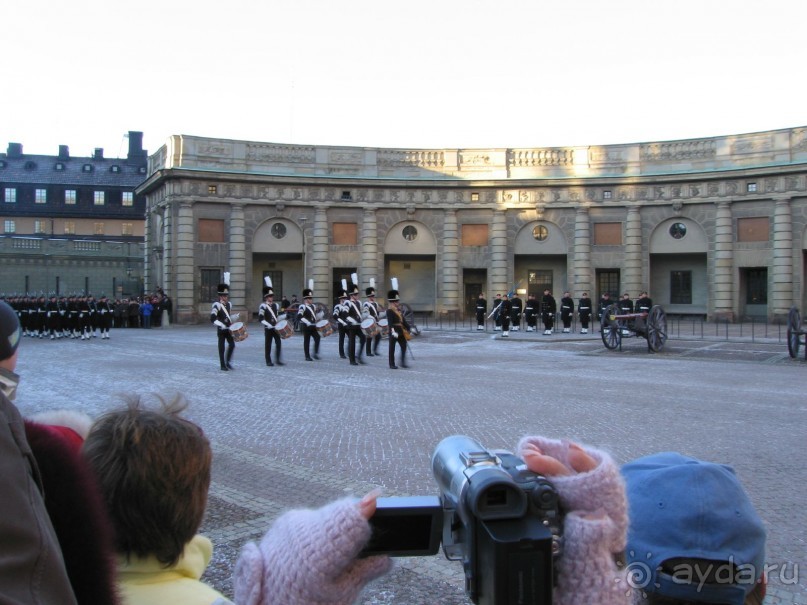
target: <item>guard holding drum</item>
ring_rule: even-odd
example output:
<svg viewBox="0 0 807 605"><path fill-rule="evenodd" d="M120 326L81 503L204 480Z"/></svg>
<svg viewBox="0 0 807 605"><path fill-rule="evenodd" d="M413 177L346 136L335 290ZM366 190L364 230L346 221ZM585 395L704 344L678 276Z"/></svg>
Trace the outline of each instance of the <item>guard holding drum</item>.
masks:
<svg viewBox="0 0 807 605"><path fill-rule="evenodd" d="M373 279L371 279L371 285L364 291L368 299L362 304L368 318L373 320L375 328L371 337L365 331L366 341L366 355L369 357L376 355L378 352L378 348L382 337L380 327L380 306L375 299L376 293Z"/></svg>
<svg viewBox="0 0 807 605"><path fill-rule="evenodd" d="M310 287L303 290L303 302L299 305L297 315L299 319L304 339L303 343L306 362L307 361L319 360L319 355L320 335L316 327L317 319L315 306L313 304L313 291ZM314 343L313 359L310 353L310 342L313 337Z"/></svg>
<svg viewBox="0 0 807 605"><path fill-rule="evenodd" d="M258 318L260 322L264 326L265 346L265 361L267 366L285 365L280 359L281 353L281 338L276 328L279 320L279 308L278 304L274 302L274 294L272 286L271 277L265 277L265 285L263 289L264 302L260 305L258 313ZM275 363L272 362L272 348L273 342L275 345Z"/></svg>
<svg viewBox="0 0 807 605"><path fill-rule="evenodd" d="M346 322L343 316L347 312L344 308L345 301L347 300L346 281L342 279L343 285L338 294L338 301L334 306L332 314L333 319L337 322L339 335L338 344L339 355L341 359L347 359L344 348L345 339L347 334Z"/></svg>
<svg viewBox="0 0 807 605"><path fill-rule="evenodd" d="M219 300L213 303L210 316L212 323L217 326L218 346L219 357L222 371L227 371L233 369L231 362L235 346L235 342L230 327L233 322L231 318L232 305L229 301L229 273L224 272L224 282L218 285L218 290ZM225 353L225 341L227 344L226 356Z"/></svg>
<svg viewBox="0 0 807 605"><path fill-rule="evenodd" d="M359 365L364 363L363 358L363 351L366 340L364 335L361 329L362 317L359 298L360 293L359 288L354 281L349 292L349 298L344 305L344 319L346 323L348 340L348 354L351 365ZM356 354L357 348L357 339L358 341L358 355Z"/></svg>

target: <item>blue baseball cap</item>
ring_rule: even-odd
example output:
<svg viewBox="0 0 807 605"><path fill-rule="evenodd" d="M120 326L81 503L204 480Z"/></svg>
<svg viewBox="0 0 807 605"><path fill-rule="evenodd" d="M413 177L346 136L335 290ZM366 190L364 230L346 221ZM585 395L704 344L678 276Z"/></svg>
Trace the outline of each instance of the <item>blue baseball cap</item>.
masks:
<svg viewBox="0 0 807 605"><path fill-rule="evenodd" d="M626 486L630 518L627 548L628 567L634 572L633 584L646 592L694 602L743 605L746 597L761 579L765 558L765 529L733 469L729 466L707 462L672 452L664 452L637 459L624 465L622 471ZM705 582L702 575L710 562L714 562L709 580ZM691 559L704 560L695 571ZM662 565L675 559L673 567Z"/></svg>

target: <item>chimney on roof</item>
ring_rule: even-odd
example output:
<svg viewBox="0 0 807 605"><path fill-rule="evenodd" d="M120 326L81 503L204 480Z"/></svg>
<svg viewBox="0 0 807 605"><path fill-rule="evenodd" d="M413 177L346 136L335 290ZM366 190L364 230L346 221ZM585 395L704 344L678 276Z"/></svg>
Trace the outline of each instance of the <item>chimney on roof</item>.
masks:
<svg viewBox="0 0 807 605"><path fill-rule="evenodd" d="M66 145L59 145L58 159L63 160L69 159L69 147Z"/></svg>
<svg viewBox="0 0 807 605"><path fill-rule="evenodd" d="M23 145L20 143L13 143L9 142L7 150L7 158L18 158L22 157L23 153Z"/></svg>
<svg viewBox="0 0 807 605"><path fill-rule="evenodd" d="M139 131L129 131L128 135L129 143L129 149L127 158L130 163L138 164L145 163L147 159L147 152L142 148L143 133Z"/></svg>
<svg viewBox="0 0 807 605"><path fill-rule="evenodd" d="M94 151L93 155L93 159L94 159L98 160L103 159L103 148L95 148Z"/></svg>

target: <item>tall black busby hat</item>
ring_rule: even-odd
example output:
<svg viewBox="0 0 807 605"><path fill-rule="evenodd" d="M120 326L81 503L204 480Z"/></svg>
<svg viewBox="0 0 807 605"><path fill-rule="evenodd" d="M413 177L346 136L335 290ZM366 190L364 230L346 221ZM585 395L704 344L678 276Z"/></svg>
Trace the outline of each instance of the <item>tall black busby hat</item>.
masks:
<svg viewBox="0 0 807 605"><path fill-rule="evenodd" d="M376 294L375 288L371 287L367 287L369 288L366 288L365 293L366 296L375 296Z"/></svg>
<svg viewBox="0 0 807 605"><path fill-rule="evenodd" d="M274 294L272 286L272 282L270 277L266 276L264 279L265 285L262 290L263 292L263 297L265 298L270 295Z"/></svg>
<svg viewBox="0 0 807 605"><path fill-rule="evenodd" d="M388 292L387 298L388 302L394 302L399 301L399 291L394 289Z"/></svg>
<svg viewBox="0 0 807 605"><path fill-rule="evenodd" d="M307 288L302 291L302 298L304 299L309 298L313 298L313 293L312 289Z"/></svg>
<svg viewBox="0 0 807 605"><path fill-rule="evenodd" d="M229 285L227 284L222 283L218 285L218 294L221 295L229 295Z"/></svg>
<svg viewBox="0 0 807 605"><path fill-rule="evenodd" d="M343 289L338 291L338 298L340 299L344 299L348 298L347 292Z"/></svg>

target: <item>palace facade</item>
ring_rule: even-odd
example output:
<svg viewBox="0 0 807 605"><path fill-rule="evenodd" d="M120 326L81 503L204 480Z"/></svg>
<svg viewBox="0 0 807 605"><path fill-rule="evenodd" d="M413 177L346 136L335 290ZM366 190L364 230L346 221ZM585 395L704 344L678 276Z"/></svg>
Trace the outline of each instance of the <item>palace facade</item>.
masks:
<svg viewBox="0 0 807 605"><path fill-rule="evenodd" d="M686 314L733 321L747 317L781 320L793 304L803 307L807 224L807 127L681 141L543 149L395 149L292 145L173 135L149 160L147 177L135 192L146 197L146 284L161 284L174 299L178 322L205 321L224 270L231 273L231 299L235 307L253 312L260 303L263 278L271 275L275 290L290 298L313 281L315 300L330 305L342 279L356 272L363 290L373 280L383 298L393 276L399 281L402 300L418 312L466 315L481 291L491 300L497 293L541 294L548 287L558 299L566 289L577 299L585 290L595 300L607 290L613 297L627 291L635 300L643 289L670 314Z"/></svg>

